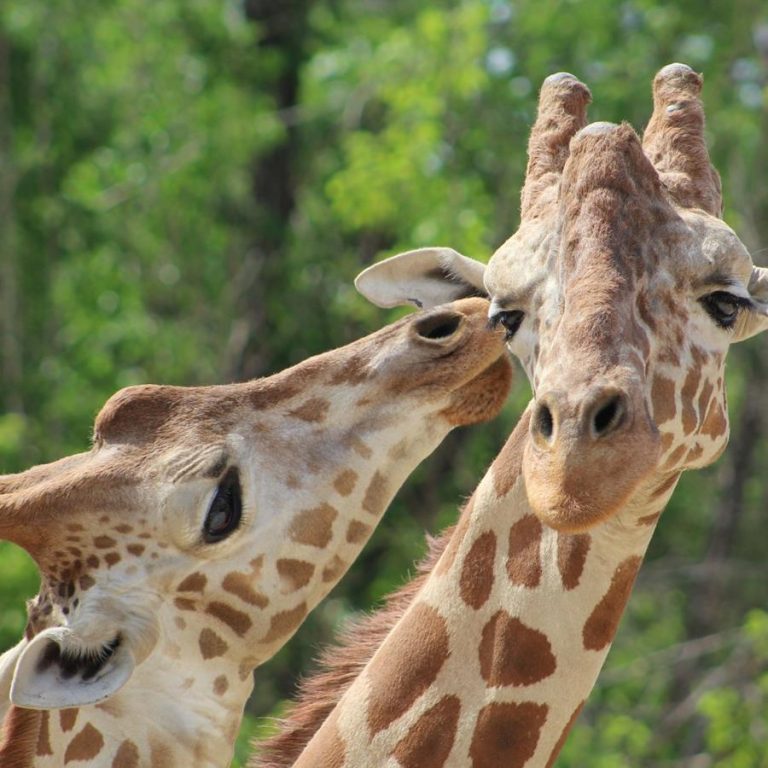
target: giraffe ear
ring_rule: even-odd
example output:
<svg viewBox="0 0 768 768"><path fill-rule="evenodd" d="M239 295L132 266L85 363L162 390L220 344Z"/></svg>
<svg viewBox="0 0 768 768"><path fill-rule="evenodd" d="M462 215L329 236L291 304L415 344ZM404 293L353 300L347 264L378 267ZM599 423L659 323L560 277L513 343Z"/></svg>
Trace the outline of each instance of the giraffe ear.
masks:
<svg viewBox="0 0 768 768"><path fill-rule="evenodd" d="M768 268L754 267L748 287L749 292L755 306L747 311L743 311L737 325L734 336L734 341L742 341L768 329Z"/></svg>
<svg viewBox="0 0 768 768"><path fill-rule="evenodd" d="M11 685L18 659L28 643L27 639L22 639L17 645L9 649L0 656L0 722L3 721L7 710L10 705L10 691Z"/></svg>
<svg viewBox="0 0 768 768"><path fill-rule="evenodd" d="M10 702L21 707L36 709L67 708L95 704L108 698L118 691L130 678L135 667L135 658L123 643L97 656L72 656L61 649L71 646L71 638L67 645L69 631L62 628L53 628L44 631L31 640L18 659L10 691Z"/></svg>
<svg viewBox="0 0 768 768"><path fill-rule="evenodd" d="M359 292L377 306L387 308L411 304L423 309L471 296L487 296L483 281L485 264L462 255L452 249L444 247L431 247L404 252L373 265L359 274L355 281L355 286Z"/></svg>

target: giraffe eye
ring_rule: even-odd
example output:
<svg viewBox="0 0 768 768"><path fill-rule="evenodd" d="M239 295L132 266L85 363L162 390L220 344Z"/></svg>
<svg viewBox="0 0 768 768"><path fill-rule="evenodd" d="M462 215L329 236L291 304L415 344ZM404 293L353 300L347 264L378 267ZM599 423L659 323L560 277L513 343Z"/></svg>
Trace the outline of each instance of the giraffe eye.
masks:
<svg viewBox="0 0 768 768"><path fill-rule="evenodd" d="M203 528L203 538L206 543L215 543L224 539L236 529L240 523L242 511L241 492L238 470L232 467L220 481L215 495L209 507Z"/></svg>
<svg viewBox="0 0 768 768"><path fill-rule="evenodd" d="M749 299L743 298L724 291L716 291L701 298L700 300L704 308L716 324L722 328L727 329L732 328L735 323L742 308L751 305Z"/></svg>
<svg viewBox="0 0 768 768"><path fill-rule="evenodd" d="M489 328L492 330L501 325L505 328L505 340L511 340L519 328L524 318L524 312L520 310L502 310L495 313L489 317Z"/></svg>

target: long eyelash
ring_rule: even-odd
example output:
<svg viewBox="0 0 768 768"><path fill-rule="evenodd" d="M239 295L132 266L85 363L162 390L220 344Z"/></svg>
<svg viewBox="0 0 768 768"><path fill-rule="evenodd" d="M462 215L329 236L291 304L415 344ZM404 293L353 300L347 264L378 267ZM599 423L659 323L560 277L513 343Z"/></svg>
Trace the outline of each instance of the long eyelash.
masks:
<svg viewBox="0 0 768 768"><path fill-rule="evenodd" d="M497 329L501 321L501 313L492 316L488 318L487 327L488 330L492 331Z"/></svg>

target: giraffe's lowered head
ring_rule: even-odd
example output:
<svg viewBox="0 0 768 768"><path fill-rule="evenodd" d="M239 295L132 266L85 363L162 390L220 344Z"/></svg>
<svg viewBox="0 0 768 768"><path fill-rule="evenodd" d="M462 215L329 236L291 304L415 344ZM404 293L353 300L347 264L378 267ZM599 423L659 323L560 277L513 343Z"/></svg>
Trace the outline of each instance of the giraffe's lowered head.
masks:
<svg viewBox="0 0 768 768"><path fill-rule="evenodd" d="M91 451L0 478L0 536L27 549L39 565L42 589L30 605L26 638L0 666L0 690L10 687L12 703L31 709L84 707L111 698L133 678L133 703L142 711L142 697L157 684L168 698L189 698L198 690L240 712L250 685L250 671L284 644L312 608L331 589L357 555L405 478L454 426L492 418L503 404L512 377L501 332L487 329L488 301L476 297L412 315L348 346L314 357L280 374L247 383L207 387L141 386L121 390L108 401L96 419Z"/></svg>
<svg viewBox="0 0 768 768"><path fill-rule="evenodd" d="M722 451L729 437L723 374L728 345L768 328L768 271L757 267L736 235L720 218L722 205L719 176L711 166L703 135L704 117L700 96L702 77L682 63L663 67L653 82L654 110L642 142L630 126L586 122L589 89L571 74L561 73L547 78L541 89L537 119L530 136L528 169L522 195L520 228L492 257L487 267L446 248L423 249L394 257L360 274L357 287L374 302L390 306L410 299L428 307L432 301L485 292L491 299L490 321L506 328L509 349L520 358L534 389L533 415L522 468L531 507L546 523L565 531L581 531L607 518L636 497L669 493L682 470L711 463Z"/></svg>

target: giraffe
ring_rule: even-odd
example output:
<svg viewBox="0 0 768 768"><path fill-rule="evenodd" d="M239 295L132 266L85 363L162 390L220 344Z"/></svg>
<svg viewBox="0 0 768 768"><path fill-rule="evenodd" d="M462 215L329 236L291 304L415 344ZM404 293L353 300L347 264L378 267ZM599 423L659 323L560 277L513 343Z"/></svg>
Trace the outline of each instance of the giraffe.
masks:
<svg viewBox="0 0 768 768"><path fill-rule="evenodd" d="M403 480L454 426L490 419L503 404L512 376L501 333L487 329L487 300L474 297L408 317L354 343L310 359L274 376L246 383L205 387L141 386L124 389L109 399L95 420L93 450L0 479L0 536L29 550L41 572L41 592L28 606L29 621L24 639L0 659L0 692L3 696L4 738L0 747L0 766L64 766L228 766L246 700L252 688L252 672L288 640L307 614L341 577L363 546Z"/></svg>
<svg viewBox="0 0 768 768"><path fill-rule="evenodd" d="M326 672L306 682L299 704L252 764L261 768L358 768L552 767L603 665L657 521L682 472L714 462L729 438L723 372L727 347L768 327L768 280L721 218L720 184L704 146L701 77L683 64L664 67L654 79L654 110L642 143L629 125L585 124L589 89L567 72L545 80L531 136L519 231L494 254L487 268L448 249L421 249L375 265L358 277L358 288L383 306L409 302L428 307L432 300L486 290L491 299L490 321L505 327L509 348L523 362L535 395L514 431L466 506L455 529L441 537L417 577L347 638L347 644L325 655Z"/></svg>

